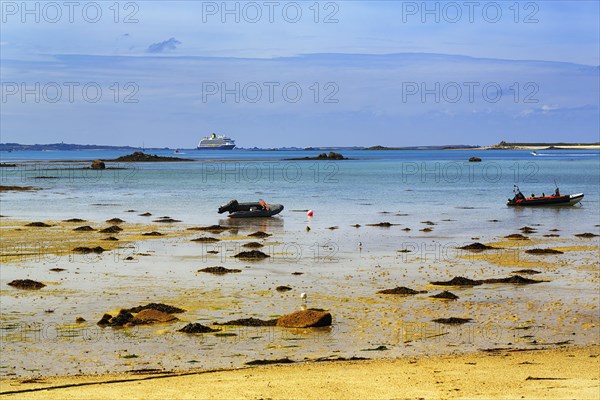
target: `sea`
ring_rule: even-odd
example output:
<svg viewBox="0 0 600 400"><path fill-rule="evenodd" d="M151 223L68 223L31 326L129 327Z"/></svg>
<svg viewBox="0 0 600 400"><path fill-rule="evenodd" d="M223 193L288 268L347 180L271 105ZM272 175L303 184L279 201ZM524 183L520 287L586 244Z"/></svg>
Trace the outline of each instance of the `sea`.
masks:
<svg viewBox="0 0 600 400"><path fill-rule="evenodd" d="M207 245L190 242L190 237L169 237L142 241L131 249L134 261L123 262L124 252L109 252L88 260L60 256L0 264L0 334L2 355L0 377L17 377L135 371L237 368L252 360L288 358L298 361L343 357L392 358L497 348L536 348L554 343L589 344L598 342L598 238L578 239L574 234L600 232L600 152L596 150L539 150L537 157L525 150L339 150L348 160L296 160L317 155L320 151L243 150L215 151L185 149L146 151L151 154L192 159L188 162L127 163L106 161L106 170L89 170L90 160L109 160L131 153L124 151L17 151L0 153L0 184L42 188L33 192L1 192L0 197L0 224L82 218L98 225L115 216L129 223L152 224L143 213L176 218L183 226L236 225L240 232L217 235L223 242ZM220 333L189 335L175 331L188 322L207 324L248 317L267 319L308 307L330 310L335 324L330 328L302 329L222 327ZM512 265L459 252L458 247L475 242L494 243L526 226L533 227L536 245L570 247L564 255L522 256ZM161 302L187 309L177 324L119 329L97 327L96 322L105 313L150 302ZM521 265L542 272L531 277L545 281L534 285L489 285L449 289L461 298L454 302L434 301L427 296L440 291L429 282L463 276L475 279L505 277ZM582 202L574 207L538 208L515 208L505 205L517 186L526 195L552 194L558 185L562 193L585 193ZM284 212L272 218L234 222L216 210L232 198L242 202L263 200L284 205ZM232 257L249 233L259 230L274 235L264 240L268 260L244 263ZM11 279L36 279L49 284L39 291L22 291L6 286ZM429 291L409 298L380 295L376 291L401 286ZM201 268L216 265L239 269L243 272L218 277L197 272ZM468 317L473 321L461 327L431 324L438 317ZM274 289L283 284L293 289L282 293ZM59 274L48 271L55 266L66 269ZM83 317L87 322L75 325L75 317ZM469 162L469 157L480 157L482 162ZM542 235L561 235L550 240Z"/></svg>

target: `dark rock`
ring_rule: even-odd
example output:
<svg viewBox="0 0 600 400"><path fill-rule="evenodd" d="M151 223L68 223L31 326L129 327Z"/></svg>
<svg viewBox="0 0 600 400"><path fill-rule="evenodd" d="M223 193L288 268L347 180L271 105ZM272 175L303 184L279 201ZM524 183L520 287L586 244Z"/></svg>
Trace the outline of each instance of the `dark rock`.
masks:
<svg viewBox="0 0 600 400"><path fill-rule="evenodd" d="M50 271L55 272L61 272L67 270L63 268L51 268Z"/></svg>
<svg viewBox="0 0 600 400"><path fill-rule="evenodd" d="M525 253L530 254L542 255L545 254L565 254L561 251L548 248L543 249L539 248L534 248L536 249L530 249L525 251Z"/></svg>
<svg viewBox="0 0 600 400"><path fill-rule="evenodd" d="M144 310L150 309L160 311L167 314L182 313L187 310L177 307L168 305L161 303L149 303L149 304L137 306L132 308L126 311L134 313L138 313Z"/></svg>
<svg viewBox="0 0 600 400"><path fill-rule="evenodd" d="M178 330L178 332L189 333L191 334L196 333L206 333L217 332L221 330L222 329L214 329L207 326L205 326L199 323L189 323L181 329Z"/></svg>
<svg viewBox="0 0 600 400"><path fill-rule="evenodd" d="M29 279L26 279L22 280L14 280L8 283L8 285L19 289L30 289L35 290L40 289L46 286L46 285L40 282Z"/></svg>
<svg viewBox="0 0 600 400"><path fill-rule="evenodd" d="M282 286L284 285L276 287L276 291L280 292L284 292L292 290L292 288L288 286Z"/></svg>
<svg viewBox="0 0 600 400"><path fill-rule="evenodd" d="M75 252L86 254L92 253L101 254L102 252L107 251L105 249L99 246L91 248L89 247L85 247L81 246L83 247L77 247L72 250Z"/></svg>
<svg viewBox="0 0 600 400"><path fill-rule="evenodd" d="M258 250L253 250L249 251L243 251L233 256L236 258L250 260L259 260L264 259L270 257L270 256Z"/></svg>
<svg viewBox="0 0 600 400"><path fill-rule="evenodd" d="M119 239L115 237L111 236L108 237L101 240L112 241L118 241Z"/></svg>
<svg viewBox="0 0 600 400"><path fill-rule="evenodd" d="M76 323L83 323L87 321L82 317L77 317L75 320Z"/></svg>
<svg viewBox="0 0 600 400"><path fill-rule="evenodd" d="M99 160L96 160L92 161L90 168L92 169L99 170L104 169L106 168L105 163L101 160L97 159Z"/></svg>
<svg viewBox="0 0 600 400"><path fill-rule="evenodd" d="M471 244L460 247L459 248L459 249L477 251L496 249L495 247L482 244L483 243L476 242Z"/></svg>
<svg viewBox="0 0 600 400"><path fill-rule="evenodd" d="M265 232L259 231L253 233L248 235L250 237L265 238L271 236L271 235Z"/></svg>
<svg viewBox="0 0 600 400"><path fill-rule="evenodd" d="M459 277L455 277L448 281L441 281L431 282L431 284L441 286L472 286L481 285L482 283L481 281L468 279L469 278Z"/></svg>
<svg viewBox="0 0 600 400"><path fill-rule="evenodd" d="M129 311L125 310L120 310L119 314L115 317L110 318L108 324L101 324L106 316L110 316L109 314L105 314L102 319L97 323L100 325L105 325L116 326L120 327L125 325L131 322L134 318L134 317Z"/></svg>
<svg viewBox="0 0 600 400"><path fill-rule="evenodd" d="M430 221L421 221L421 223L432 226L437 224L433 223L435 222Z"/></svg>
<svg viewBox="0 0 600 400"><path fill-rule="evenodd" d="M558 234L547 234L543 235L543 237L560 237L560 235Z"/></svg>
<svg viewBox="0 0 600 400"><path fill-rule="evenodd" d="M422 293L428 293L425 291L419 291L415 290L405 287L395 287L397 288L381 290L376 293L381 294L385 294L404 295L412 295Z"/></svg>
<svg viewBox="0 0 600 400"><path fill-rule="evenodd" d="M276 326L277 322L277 319L265 320L258 319L250 317L251 318L245 318L233 320L223 323L218 323L216 322L212 325L218 325L239 326L249 326L253 327L266 326Z"/></svg>
<svg viewBox="0 0 600 400"><path fill-rule="evenodd" d="M302 275L305 273L301 272L293 272L290 274L295 275Z"/></svg>
<svg viewBox="0 0 600 400"><path fill-rule="evenodd" d="M305 310L297 311L296 312L282 316L278 318L276 326L290 328L298 328L319 327L330 326L332 323L332 316L329 312L313 309L309 309Z"/></svg>
<svg viewBox="0 0 600 400"><path fill-rule="evenodd" d="M116 225L114 225L107 228L101 230L98 232L105 233L117 233L123 230L123 229Z"/></svg>
<svg viewBox="0 0 600 400"><path fill-rule="evenodd" d="M220 241L219 239L211 237L198 237L200 238L191 239L191 241L196 242L208 243L212 243Z"/></svg>
<svg viewBox="0 0 600 400"><path fill-rule="evenodd" d="M248 242L250 243L243 244L242 247L249 248L260 248L264 246L260 243L256 242Z"/></svg>
<svg viewBox="0 0 600 400"><path fill-rule="evenodd" d="M359 228L362 226L359 224L355 224L353 225L352 226L352 227Z"/></svg>
<svg viewBox="0 0 600 400"><path fill-rule="evenodd" d="M331 230L335 230L340 228L337 226L330 226L332 227L328 227L327 229Z"/></svg>
<svg viewBox="0 0 600 400"><path fill-rule="evenodd" d="M294 363L294 361L288 358L280 358L282 359L266 360L268 359L256 360L250 361L245 363L245 365L261 365L282 364L287 364Z"/></svg>
<svg viewBox="0 0 600 400"><path fill-rule="evenodd" d="M404 231L411 231L411 229L407 227L402 229Z"/></svg>
<svg viewBox="0 0 600 400"><path fill-rule="evenodd" d="M198 270L197 272L204 272L213 274L222 275L229 273L239 273L242 271L239 269L229 269L221 266L217 266L215 267L209 267Z"/></svg>
<svg viewBox="0 0 600 400"><path fill-rule="evenodd" d="M75 231L94 231L95 229L89 226L81 226L76 228L72 229Z"/></svg>
<svg viewBox="0 0 600 400"><path fill-rule="evenodd" d="M148 216L152 216L152 214L148 212L144 213L138 215L140 216L144 216L146 217Z"/></svg>
<svg viewBox="0 0 600 400"><path fill-rule="evenodd" d="M207 252L205 253L210 254L218 254L219 252L220 251L212 250L207 250Z"/></svg>
<svg viewBox="0 0 600 400"><path fill-rule="evenodd" d="M471 157L467 160L470 162L481 162L482 160L481 158L477 157Z"/></svg>
<svg viewBox="0 0 600 400"><path fill-rule="evenodd" d="M523 227L519 229L524 233L535 233L536 231L536 230L530 227L526 226Z"/></svg>
<svg viewBox="0 0 600 400"><path fill-rule="evenodd" d="M432 320L434 322L438 323L455 325L458 324L463 324L472 321L472 319L470 318L463 318L452 317L448 318L440 318Z"/></svg>
<svg viewBox="0 0 600 400"><path fill-rule="evenodd" d="M113 219L106 220L106 222L111 224L116 225L122 223L126 222L125 221L119 218L111 218Z"/></svg>
<svg viewBox="0 0 600 400"><path fill-rule="evenodd" d="M420 231L426 232L430 232L434 229L430 228L427 227L427 228L420 229Z"/></svg>
<svg viewBox="0 0 600 400"><path fill-rule="evenodd" d="M134 257L133 256L129 256L124 259L128 261L134 260Z"/></svg>
<svg viewBox="0 0 600 400"><path fill-rule="evenodd" d="M70 218L72 219L63 220L63 222L73 223L77 223L86 222L86 220L78 218Z"/></svg>
<svg viewBox="0 0 600 400"><path fill-rule="evenodd" d="M443 291L435 295L429 296L429 297L433 298L444 299L455 300L459 298L460 297L448 291Z"/></svg>
<svg viewBox="0 0 600 400"><path fill-rule="evenodd" d="M32 222L27 224L24 226L33 227L51 227L52 225L47 224L43 222Z"/></svg>

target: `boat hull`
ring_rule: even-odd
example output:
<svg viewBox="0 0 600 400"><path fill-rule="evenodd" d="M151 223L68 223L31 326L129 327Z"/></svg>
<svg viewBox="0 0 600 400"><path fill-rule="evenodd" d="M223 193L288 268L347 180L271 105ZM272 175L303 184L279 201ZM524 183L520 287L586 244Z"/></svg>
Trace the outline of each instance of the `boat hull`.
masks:
<svg viewBox="0 0 600 400"><path fill-rule="evenodd" d="M197 150L230 150L236 147L236 145L234 144L233 145L229 145L209 146L199 146L198 145Z"/></svg>
<svg viewBox="0 0 600 400"><path fill-rule="evenodd" d="M583 199L584 195L582 192L577 194L573 194L560 196L548 196L542 197L528 198L521 200L517 200L513 199L508 201L507 205L510 206L520 207L524 206L529 207L545 207L552 206L550 207L565 206L572 206L578 203Z"/></svg>

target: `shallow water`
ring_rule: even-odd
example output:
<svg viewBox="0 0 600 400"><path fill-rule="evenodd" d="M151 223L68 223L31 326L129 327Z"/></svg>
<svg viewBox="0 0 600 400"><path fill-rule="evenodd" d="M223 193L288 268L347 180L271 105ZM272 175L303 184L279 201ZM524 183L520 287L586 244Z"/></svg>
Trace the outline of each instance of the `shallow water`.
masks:
<svg viewBox="0 0 600 400"><path fill-rule="evenodd" d="M577 239L572 234L599 231L600 156L567 151L541 159L520 151L344 151L352 160L337 162L284 161L310 152L251 152L242 150L222 153L229 161L122 165L126 170L83 171L83 164L38 161L48 155L7 153L21 164L13 168L0 168L2 184L28 185L46 188L37 192L1 193L1 214L20 220L58 220L77 217L99 222L116 216L130 222L150 222L137 214L148 211L158 217L166 215L183 221L180 225L240 224L239 232L216 235L196 233L135 243L132 247L92 257L48 255L35 260L3 263L0 279L2 336L1 376L17 376L108 372L147 368L170 369L236 367L249 360L288 357L299 360L330 356L392 357L502 347L534 347L555 342L597 343L600 323L598 313L598 239ZM302 308L300 293L308 293L307 306L330 309L335 320L332 328L313 330L225 327L223 331L237 336L188 335L175 332L187 322L208 323L251 316L267 319ZM95 326L102 314L152 301L175 305L187 309L177 324L116 329ZM474 241L492 243L526 225L539 229L530 247L582 246L562 255L532 256L513 246L479 255L456 249ZM564 193L585 192L581 206L565 208L515 209L504 206L515 183L526 193L552 192L555 178ZM217 207L231 198L254 200L258 198L286 205L279 217L254 221L229 221L215 212ZM530 278L550 281L529 286L485 285L468 288L434 287L427 282L464 276L476 279L506 277L520 265L530 265L543 272ZM232 257L257 229L272 233L262 250L272 257L260 262L242 262ZM404 285L430 293L408 297L377 295L377 290ZM29 278L49 284L39 291L19 291L6 285L10 280ZM242 269L242 273L217 276L195 272L202 268L216 265ZM474 322L456 327L432 323L432 319L451 316L473 318ZM458 301L440 301L427 297L446 288L461 297ZM224 239L214 245L189 242L197 236L215 236ZM52 154L53 159L101 158L96 154ZM278 285L290 285L294 290L282 294L273 290ZM399 224L386 228L365 226L384 221ZM482 163L469 163L464 160L474 154L484 159ZM556 227L559 238L543 238ZM305 213L304 209L313 209L316 217L309 219ZM48 270L57 266L67 269L59 274ZM388 351L366 351L384 345ZM88 321L75 325L77 315ZM35 179L40 176L54 176L58 179ZM134 255L134 261L124 261L126 255Z"/></svg>

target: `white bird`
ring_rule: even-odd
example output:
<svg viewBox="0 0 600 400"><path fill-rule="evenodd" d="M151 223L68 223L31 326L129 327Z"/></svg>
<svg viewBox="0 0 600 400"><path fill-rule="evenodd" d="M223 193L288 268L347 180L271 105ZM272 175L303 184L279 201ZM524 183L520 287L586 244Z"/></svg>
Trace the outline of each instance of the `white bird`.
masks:
<svg viewBox="0 0 600 400"><path fill-rule="evenodd" d="M304 292L303 291L300 295L301 299L303 300L302 309L305 310L306 308L307 294Z"/></svg>

